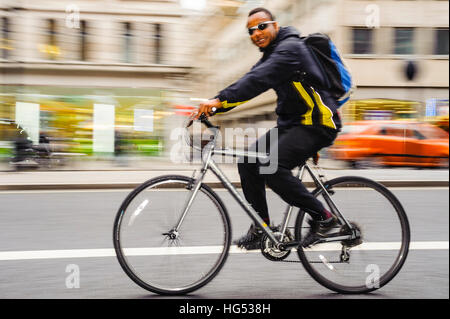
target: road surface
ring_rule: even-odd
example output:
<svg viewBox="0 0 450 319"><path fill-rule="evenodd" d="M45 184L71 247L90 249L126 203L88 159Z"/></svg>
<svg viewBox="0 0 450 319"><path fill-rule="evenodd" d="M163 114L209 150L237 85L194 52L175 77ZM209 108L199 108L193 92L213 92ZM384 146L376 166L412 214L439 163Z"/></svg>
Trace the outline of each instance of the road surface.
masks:
<svg viewBox="0 0 450 319"><path fill-rule="evenodd" d="M163 298L140 288L125 275L113 254L112 227L117 209L130 190L79 190L75 191L0 191L1 212L0 235L0 298L144 298L154 299ZM411 250L405 265L396 278L386 286L376 292L367 295L345 296L333 293L316 283L306 272L299 263L277 263L267 260L260 253L231 254L219 275L206 286L190 295L186 298L245 298L268 299L353 298L449 298L449 254L448 249L449 227L449 197L448 188L392 188L404 206L409 218L413 243L425 243L425 248ZM218 190L228 209L232 222L233 238L237 238L247 230L250 220L227 192ZM272 219L280 219L282 201L270 191L268 195ZM364 197L354 199L364 205ZM78 280L73 280L73 275L78 275Z"/></svg>

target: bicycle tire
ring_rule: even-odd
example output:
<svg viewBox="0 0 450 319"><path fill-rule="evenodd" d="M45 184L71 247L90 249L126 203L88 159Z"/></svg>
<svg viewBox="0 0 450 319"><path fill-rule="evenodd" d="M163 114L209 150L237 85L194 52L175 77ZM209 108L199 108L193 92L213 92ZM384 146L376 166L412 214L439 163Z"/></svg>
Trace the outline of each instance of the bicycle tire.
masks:
<svg viewBox="0 0 450 319"><path fill-rule="evenodd" d="M131 192L124 200L118 211L114 222L113 237L114 246L117 258L122 268L125 272L136 284L145 289L152 292L163 295L182 295L196 290L202 287L212 280L219 272L223 266L228 256L231 240L231 225L228 213L225 206L220 198L210 187L205 184L200 185L199 193L204 194L206 198L211 200L210 207L216 207L218 212L218 220L221 220L223 224L223 246L216 260L209 270L207 269L202 277L188 284L185 284L181 287L176 286L166 287L161 284L155 284L144 278L145 274L139 274L133 266L125 253L126 249L122 236L125 231L122 227L128 211L127 209L133 201L139 194L143 194L145 190L149 190L154 189L160 185L162 190L165 187L170 188L169 182L179 183L186 186L191 184L195 181L187 176L173 175L165 175L146 181ZM208 211L208 216L212 216L212 212ZM190 276L191 268L189 273L185 273L186 276ZM184 222L182 228L185 226L186 222ZM154 227L149 222L149 226ZM166 268L171 267L168 264ZM151 266L150 262L147 266Z"/></svg>
<svg viewBox="0 0 450 319"><path fill-rule="evenodd" d="M408 255L410 239L410 229L408 219L403 207L394 194L382 185L372 180L365 178L353 176L344 176L329 181L324 184L325 189L334 191L340 186L360 186L363 191L365 187L375 191L387 200L386 207L391 205L398 218L398 222L401 228L401 235L400 247L393 263L383 275L378 277L376 285L367 285L367 277L364 285L357 285L353 286L335 282L329 279L318 270L325 269L319 262L309 260L309 254L317 254L324 265L331 269L337 270L337 266L321 258L318 252L314 253L308 253L308 249L303 248L300 244L297 250L299 258L304 267L311 277L323 286L333 291L344 294L358 294L367 293L378 289L384 286L388 283L396 276L403 266ZM295 233L297 240L302 241L302 226L305 220L306 213L300 209L295 225ZM323 192L322 188L316 188L312 193L316 198ZM324 273L331 276L336 276L332 271L324 270ZM343 215L347 218L346 211L341 210L339 205L337 205ZM314 265L318 265L317 269ZM367 273L367 265L365 270ZM365 232L362 232L363 237ZM312 250L315 250L313 245Z"/></svg>

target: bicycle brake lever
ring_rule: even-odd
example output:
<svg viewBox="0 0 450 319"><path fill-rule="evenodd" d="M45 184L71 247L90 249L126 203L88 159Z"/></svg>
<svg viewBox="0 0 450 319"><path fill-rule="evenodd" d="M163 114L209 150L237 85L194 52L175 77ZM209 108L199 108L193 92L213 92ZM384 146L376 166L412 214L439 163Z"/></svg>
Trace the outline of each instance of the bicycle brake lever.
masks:
<svg viewBox="0 0 450 319"><path fill-rule="evenodd" d="M198 118L198 120L202 123L204 123L207 128L221 129L219 128L221 127L213 125L208 119L208 118L205 113L202 113ZM186 128L188 128L192 125L195 120L195 116L192 116L189 120L186 126ZM214 111L215 113L215 110Z"/></svg>
<svg viewBox="0 0 450 319"><path fill-rule="evenodd" d="M219 126L216 126L211 123L208 119L207 116L203 113L202 113L199 118L199 120L203 123L204 123L207 128L212 128L219 129Z"/></svg>

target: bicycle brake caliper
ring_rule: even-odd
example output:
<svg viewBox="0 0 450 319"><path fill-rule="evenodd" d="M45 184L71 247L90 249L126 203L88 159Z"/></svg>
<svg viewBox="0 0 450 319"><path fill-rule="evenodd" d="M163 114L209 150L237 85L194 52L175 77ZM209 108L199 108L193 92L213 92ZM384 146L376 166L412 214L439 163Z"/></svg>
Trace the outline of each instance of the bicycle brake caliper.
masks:
<svg viewBox="0 0 450 319"><path fill-rule="evenodd" d="M192 175L191 179L187 185L186 188L188 190L192 190L193 186L194 186L197 169L196 171L195 169Z"/></svg>

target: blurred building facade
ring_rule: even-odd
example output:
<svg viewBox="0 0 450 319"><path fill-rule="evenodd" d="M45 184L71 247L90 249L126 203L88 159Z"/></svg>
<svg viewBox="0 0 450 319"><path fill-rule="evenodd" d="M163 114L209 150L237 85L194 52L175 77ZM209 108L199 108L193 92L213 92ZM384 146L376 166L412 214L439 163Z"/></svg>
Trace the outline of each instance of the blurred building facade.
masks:
<svg viewBox="0 0 450 319"><path fill-rule="evenodd" d="M115 135L129 141L128 148L150 155L159 155L165 142L170 140L170 129L181 122L175 105L196 105L188 98L209 98L247 72L262 54L251 44L246 28L247 13L254 7L264 6L273 11L282 26L293 25L304 35L316 32L328 33L339 48L346 63L352 71L357 89L350 102L341 108L344 121L376 118L409 117L421 118L428 115L448 114L449 48L448 41L449 9L448 1L436 0L104 0L45 0L37 2L32 0L0 0L0 119L21 121L22 126L33 126L31 136L37 142L39 131L43 130L73 141L72 151L88 154L113 152ZM224 127L254 126L269 127L274 126L276 97L272 90L217 118ZM407 65L412 63L416 68L416 76L409 80L406 75ZM95 138L102 139L110 146L95 148ZM109 126L126 132L102 132L102 127ZM0 150L2 137L0 129Z"/></svg>
<svg viewBox="0 0 450 319"><path fill-rule="evenodd" d="M302 35L318 32L326 33L332 38L352 72L357 88L350 102L343 106L341 113L345 121L410 117L423 119L426 115L440 113L448 115L449 58L449 5L448 1L432 0L415 1L385 0L269 0L267 1L253 1L253 6L263 5L273 12L282 26L292 25L298 28ZM224 26L209 17L204 18L209 27L196 30L197 35L201 32L206 33L207 44L200 46L206 58L194 64L199 67L194 83L203 83L199 86L198 94L209 98L247 72L262 54L251 43L246 30L247 14L252 6L242 7L237 2L236 10L224 19L231 21ZM274 113L276 97L272 90L219 117L224 126L253 125L272 126L276 117ZM407 66L413 66L414 75L411 79L407 77Z"/></svg>
<svg viewBox="0 0 450 319"><path fill-rule="evenodd" d="M0 0L0 119L9 119L17 122L22 119L31 131L51 131L58 136L79 140L81 144L72 150L92 155L94 150L95 128L107 124L96 120L96 112L99 111L97 118L108 117L112 123L110 130L121 129L132 133L139 144L133 147L156 154L166 137L165 118L173 114L169 105L186 95L190 60L188 52L184 46L184 31L187 13L177 0L139 1L114 0L65 1ZM26 116L27 109L32 109L37 105L38 110L32 121ZM111 130L109 137L107 152L113 152L114 135ZM38 137L34 134L30 134L36 144ZM109 111L101 105L110 105ZM150 144L144 140L154 140Z"/></svg>
<svg viewBox="0 0 450 319"><path fill-rule="evenodd" d="M124 81L133 80L128 86L170 86L170 82L161 84L160 80L142 82L142 78L133 73L145 72L156 73L185 73L185 70L178 70L173 68L187 66L186 50L178 50L180 42L183 38L183 11L176 0L142 1L106 1L102 0L86 1L31 1L27 0L17 1L2 0L0 4L2 29L2 68L8 68L8 63L15 67L14 63L26 63L25 67L35 71L16 81L14 77L4 78L3 83L41 84L70 85L79 85L79 76L87 70L95 73L89 75L92 82L99 86L125 86ZM51 76L44 78L45 73L39 76L36 72L43 69L50 70ZM122 72L122 77L108 76L102 74L106 72ZM63 69L77 71L76 76L66 72L56 72ZM163 69L169 65L171 69Z"/></svg>

